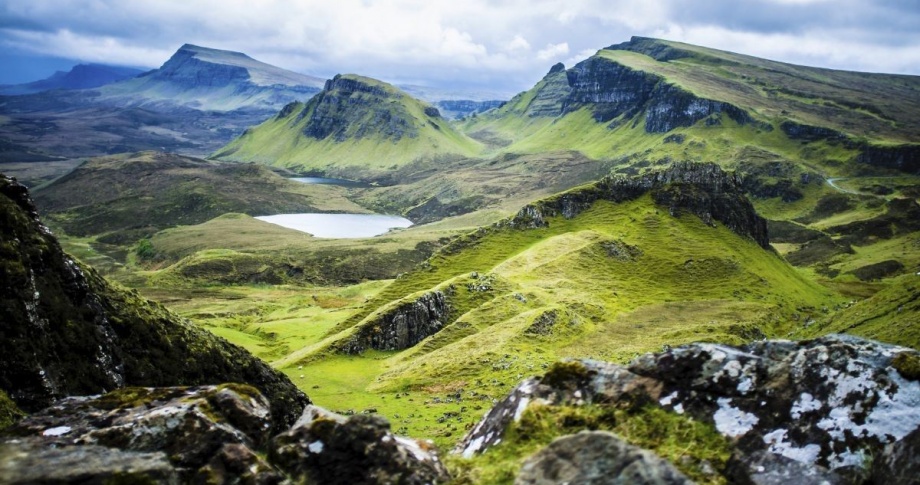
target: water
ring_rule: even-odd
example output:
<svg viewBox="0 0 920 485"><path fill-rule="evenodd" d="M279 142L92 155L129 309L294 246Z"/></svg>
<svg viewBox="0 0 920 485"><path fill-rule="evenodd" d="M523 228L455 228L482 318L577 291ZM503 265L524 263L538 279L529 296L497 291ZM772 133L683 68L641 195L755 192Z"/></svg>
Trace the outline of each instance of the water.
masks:
<svg viewBox="0 0 920 485"><path fill-rule="evenodd" d="M321 238L360 238L371 237L386 233L392 228L406 228L412 225L411 221L399 216L372 214L329 214L303 213L301 214L284 214L255 217L257 219L284 227L308 233Z"/></svg>
<svg viewBox="0 0 920 485"><path fill-rule="evenodd" d="M348 187L369 187L369 184L361 182L343 179L319 177L298 177L289 179L291 180L307 184L334 185Z"/></svg>

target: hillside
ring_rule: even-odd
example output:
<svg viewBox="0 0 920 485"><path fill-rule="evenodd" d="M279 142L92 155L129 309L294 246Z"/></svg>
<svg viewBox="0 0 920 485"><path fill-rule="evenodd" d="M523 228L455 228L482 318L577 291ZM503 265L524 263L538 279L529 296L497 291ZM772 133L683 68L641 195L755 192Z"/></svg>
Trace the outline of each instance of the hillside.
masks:
<svg viewBox="0 0 920 485"><path fill-rule="evenodd" d="M440 114L438 110L415 99L391 85L365 77L350 75L338 75L326 83L322 92L305 103L291 103L277 114L260 125L252 128L213 155L217 160L250 161L285 167L301 172L364 180L371 180L418 159L470 155L478 152L478 143L459 133Z"/></svg>
<svg viewBox="0 0 920 485"><path fill-rule="evenodd" d="M68 72L59 71L48 78L24 84L0 86L0 95L17 95L30 94L49 90L62 89L71 90L95 88L108 84L132 78L144 72L137 69L120 66L112 66L101 64L78 64Z"/></svg>
<svg viewBox="0 0 920 485"><path fill-rule="evenodd" d="M215 49L185 44L159 68L142 74L136 78L105 86L100 91L102 101L116 103L128 106L167 105L183 106L201 110L228 111L239 109L264 110L276 110L295 99L305 99L319 91L323 84L323 80L285 70L256 60L242 53Z"/></svg>
<svg viewBox="0 0 920 485"><path fill-rule="evenodd" d="M178 225L198 224L226 213L246 213L254 216L286 213L337 211L368 212L343 197L339 187L307 185L287 180L262 166L250 164L225 164L158 152L141 152L88 160L68 174L35 191L36 203L52 223L61 227L70 235L79 236L111 234L114 242L131 243L140 237L146 237L161 229Z"/></svg>
<svg viewBox="0 0 920 485"><path fill-rule="evenodd" d="M772 153L776 157L803 163L831 174L853 174L880 169L893 169L915 174L920 170L920 136L913 128L920 119L920 77L858 73L797 66L668 41L635 37L631 41L608 47L568 70L559 63L532 89L516 96L503 107L471 119L463 128L475 138L494 140L504 151L535 152L565 148L578 149L592 158L633 158L633 162L668 157L675 159L718 159L729 165L746 146Z"/></svg>
<svg viewBox="0 0 920 485"><path fill-rule="evenodd" d="M0 351L0 388L23 410L34 412L65 396L95 394L127 386L149 386L215 384L226 382L247 382L268 395L278 430L291 424L309 401L288 379L242 349L197 327L156 304L139 297L136 293L114 287L90 268L83 266L63 252L56 239L40 220L26 188L6 176L0 175L0 287Z"/></svg>
<svg viewBox="0 0 920 485"><path fill-rule="evenodd" d="M351 311L346 307L320 320L310 339L296 337L302 348L280 357L270 349L309 329L281 330L296 314L288 302L265 308L266 323L244 318L244 314L208 317L208 325L275 360L274 365L303 382L318 386L310 395L322 405L373 408L386 415L411 415L403 422L410 432L446 443L483 408L476 402L500 396L522 375L528 375L563 357L588 357L623 362L648 350L699 340L740 343L765 336L784 336L840 301L832 292L806 279L767 246L766 225L742 194L739 179L712 164L682 165L644 177L606 179L527 206L514 217L456 239L415 270L400 277ZM391 398L394 392L427 404L422 407ZM469 400L449 399L456 391Z"/></svg>

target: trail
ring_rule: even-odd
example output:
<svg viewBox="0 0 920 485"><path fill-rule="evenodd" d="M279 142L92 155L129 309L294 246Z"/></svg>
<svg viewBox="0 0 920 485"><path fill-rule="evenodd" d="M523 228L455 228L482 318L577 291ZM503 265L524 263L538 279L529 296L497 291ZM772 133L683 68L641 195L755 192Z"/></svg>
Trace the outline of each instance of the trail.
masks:
<svg viewBox="0 0 920 485"><path fill-rule="evenodd" d="M840 177L835 178L827 178L826 181L828 185L840 192L850 194L863 195L861 192L853 190L846 189L838 186L835 182L839 180L845 180L848 178Z"/></svg>

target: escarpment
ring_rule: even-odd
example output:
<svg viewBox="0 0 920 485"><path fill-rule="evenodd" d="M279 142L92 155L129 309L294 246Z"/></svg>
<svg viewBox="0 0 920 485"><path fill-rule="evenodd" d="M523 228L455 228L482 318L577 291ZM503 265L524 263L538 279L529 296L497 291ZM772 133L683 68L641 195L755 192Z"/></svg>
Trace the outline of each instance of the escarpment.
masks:
<svg viewBox="0 0 920 485"><path fill-rule="evenodd" d="M547 224L546 218L558 215L568 218L574 217L599 200L621 202L636 199L649 192L655 203L667 209L671 215L678 215L684 211L694 214L706 223L711 225L718 221L738 234L753 239L762 247L769 248L769 242L766 221L757 214L749 200L744 195L741 177L736 174L725 172L715 163L700 163L684 162L675 164L665 170L631 178L617 177L608 177L588 187L574 190L524 207L507 224L513 227L539 227Z"/></svg>
<svg viewBox="0 0 920 485"><path fill-rule="evenodd" d="M41 222L26 188L10 178L0 175L0 333L0 387L25 411L35 411L64 396L94 394L126 386L192 385L237 382L250 384L262 391L270 400L275 429L281 429L295 420L309 400L288 378L244 350L196 326L137 294L114 287L92 269L83 266L64 253L54 236Z"/></svg>
<svg viewBox="0 0 920 485"><path fill-rule="evenodd" d="M446 295L440 291L433 291L422 295L416 299L398 304L393 308L384 311L382 315L361 325L356 334L340 345L342 352L356 354L370 349L381 350L401 350L414 346L425 338L440 331L448 321L449 305Z"/></svg>

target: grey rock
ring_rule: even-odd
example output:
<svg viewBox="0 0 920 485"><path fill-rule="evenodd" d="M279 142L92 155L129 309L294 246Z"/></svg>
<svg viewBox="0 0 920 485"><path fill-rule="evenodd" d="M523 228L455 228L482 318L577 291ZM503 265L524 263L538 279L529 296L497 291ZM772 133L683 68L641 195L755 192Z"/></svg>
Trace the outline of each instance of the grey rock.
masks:
<svg viewBox="0 0 920 485"><path fill-rule="evenodd" d="M450 479L447 469L443 465L433 444L391 434L389 423L381 416L360 414L346 418L309 405L303 417L294 427L274 439L270 452L271 460L295 480L327 484L419 484L442 483Z"/></svg>
<svg viewBox="0 0 920 485"><path fill-rule="evenodd" d="M577 361L554 365L543 378L523 381L506 399L496 405L463 439L454 452L472 456L500 442L507 426L518 419L529 404L535 402L547 405L579 405L588 403L611 405L655 403L663 408L713 424L720 433L733 440L740 456L750 460L765 459L766 455L779 455L770 462L784 464L786 472L830 469L845 483L861 483L872 465L874 473L881 477L904 476L899 469L912 469L920 459L918 440L920 417L915 408L920 402L920 382L902 376L893 365L895 356L905 355L920 358L917 351L845 335L833 335L810 341L764 341L742 347L697 343L642 356L626 367L590 361ZM802 468L790 465L791 461L802 463Z"/></svg>
<svg viewBox="0 0 920 485"><path fill-rule="evenodd" d="M13 485L26 484L56 484L75 483L91 485L100 485L120 481L117 483L146 483L179 484L179 476L163 452L148 453L125 451L92 445L55 448L46 447L44 443L31 440L18 440L0 444L0 483Z"/></svg>
<svg viewBox="0 0 920 485"><path fill-rule="evenodd" d="M545 448L526 460L515 481L515 485L581 484L589 485L640 484L655 484L688 485L694 483L667 462L649 451L630 445L612 433L600 431L584 431L577 434L558 438Z"/></svg>
<svg viewBox="0 0 920 485"><path fill-rule="evenodd" d="M378 317L362 324L355 335L338 344L341 351L351 354L359 353L369 349L384 350L400 350L414 346L425 338L440 331L447 322L449 307L447 298L442 291L434 291L422 295L415 300L401 303L385 311Z"/></svg>
<svg viewBox="0 0 920 485"><path fill-rule="evenodd" d="M887 445L874 459L872 465L872 478L874 483L888 485L907 485L920 483L920 429L916 429L903 439Z"/></svg>
<svg viewBox="0 0 920 485"><path fill-rule="evenodd" d="M820 466L798 461L765 451L761 451L748 454L735 453L728 464L728 473L734 483L741 485L788 485L793 483L797 485L835 485L849 483L842 477Z"/></svg>
<svg viewBox="0 0 920 485"><path fill-rule="evenodd" d="M66 398L4 430L7 444L25 438L48 449L61 448L80 455L82 446L94 446L133 452L164 452L183 481L191 481L200 473L215 475L207 470L271 470L270 466L261 461L250 449L268 444L271 421L268 402L253 387L230 385L187 388L131 388L100 396Z"/></svg>

